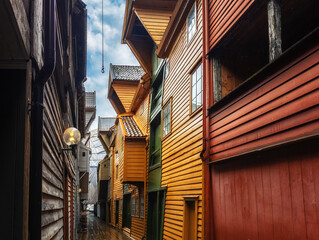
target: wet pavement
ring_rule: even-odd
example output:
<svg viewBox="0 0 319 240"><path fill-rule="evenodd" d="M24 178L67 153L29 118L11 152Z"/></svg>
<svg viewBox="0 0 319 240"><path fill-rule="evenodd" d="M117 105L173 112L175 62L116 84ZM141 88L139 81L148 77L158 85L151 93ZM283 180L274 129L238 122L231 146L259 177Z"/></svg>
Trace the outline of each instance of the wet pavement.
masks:
<svg viewBox="0 0 319 240"><path fill-rule="evenodd" d="M83 226L82 230L83 231L78 234L78 240L128 240L130 239L117 229L115 229L111 226L107 224L107 223L96 217L94 215L92 212L86 212L81 217L82 222L84 222L86 226Z"/></svg>

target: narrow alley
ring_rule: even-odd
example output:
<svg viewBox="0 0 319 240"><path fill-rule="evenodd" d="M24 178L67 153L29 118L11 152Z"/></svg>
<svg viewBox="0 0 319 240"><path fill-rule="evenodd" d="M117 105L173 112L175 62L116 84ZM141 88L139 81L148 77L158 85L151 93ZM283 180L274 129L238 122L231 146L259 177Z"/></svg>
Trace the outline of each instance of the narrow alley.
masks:
<svg viewBox="0 0 319 240"><path fill-rule="evenodd" d="M94 215L94 213L88 211L84 213L83 214L86 215L87 221L87 228L82 231L78 236L78 240L106 240L104 239L113 240L129 240L130 238L124 235L125 234L119 231L120 230L115 229ZM84 216L83 215L80 217L82 218Z"/></svg>

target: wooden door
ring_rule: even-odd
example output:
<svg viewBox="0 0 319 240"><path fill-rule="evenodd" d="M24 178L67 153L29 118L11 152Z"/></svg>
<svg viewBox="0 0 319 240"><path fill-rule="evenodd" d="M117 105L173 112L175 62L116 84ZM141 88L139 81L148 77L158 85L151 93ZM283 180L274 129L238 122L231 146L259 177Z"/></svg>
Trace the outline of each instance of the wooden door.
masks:
<svg viewBox="0 0 319 240"><path fill-rule="evenodd" d="M126 227L130 229L131 227L131 194L125 194L123 197L123 228Z"/></svg>

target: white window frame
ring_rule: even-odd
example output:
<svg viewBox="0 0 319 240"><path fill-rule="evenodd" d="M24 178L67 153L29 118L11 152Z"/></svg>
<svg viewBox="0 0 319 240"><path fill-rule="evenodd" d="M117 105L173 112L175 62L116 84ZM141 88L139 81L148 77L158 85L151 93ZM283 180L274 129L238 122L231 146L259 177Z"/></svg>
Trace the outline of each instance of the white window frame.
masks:
<svg viewBox="0 0 319 240"><path fill-rule="evenodd" d="M196 17L197 19L196 9L197 11L196 7L196 3L195 3L190 12L187 18L187 42L189 43L192 39L196 32L197 28L197 24ZM192 25L189 24L190 18L192 13L194 13L194 17L193 21L194 21Z"/></svg>

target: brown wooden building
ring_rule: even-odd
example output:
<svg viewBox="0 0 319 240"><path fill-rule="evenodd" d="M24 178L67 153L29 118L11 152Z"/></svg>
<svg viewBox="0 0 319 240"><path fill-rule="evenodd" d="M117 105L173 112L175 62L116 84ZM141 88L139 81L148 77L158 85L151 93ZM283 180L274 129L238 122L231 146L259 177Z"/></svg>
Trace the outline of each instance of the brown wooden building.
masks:
<svg viewBox="0 0 319 240"><path fill-rule="evenodd" d="M135 239L140 239L145 236L146 226L145 210L146 188L146 172L148 147L147 142L148 136L147 132L149 92L150 82L143 80L145 74L142 68L137 66L127 66L111 65L110 69L109 88L108 97L114 108L117 113L117 116L113 132L115 138L111 141L112 133L109 140L104 141L110 143L112 155L112 176L111 197L113 206L111 206L111 223L120 229L125 233Z"/></svg>
<svg viewBox="0 0 319 240"><path fill-rule="evenodd" d="M205 239L319 239L319 180L318 176L319 166L318 137L319 129L319 80L319 67L318 1L279 1L275 0L263 1L251 0L229 1L215 1L203 0L203 61L204 77L204 144L206 206L205 207Z"/></svg>
<svg viewBox="0 0 319 240"><path fill-rule="evenodd" d="M74 217L75 175L77 170L75 166L75 156L69 151L61 152L60 148L65 148L62 138L64 130L69 127L76 127L84 134L83 110L84 106L83 101L78 101L84 93L83 82L86 76L86 5L80 0L59 1L53 0L37 0L33 1L26 0L2 1L0 5L0 73L2 86L1 103L1 117L3 121L4 139L3 171L1 183L3 194L1 198L1 239L75 239Z"/></svg>

